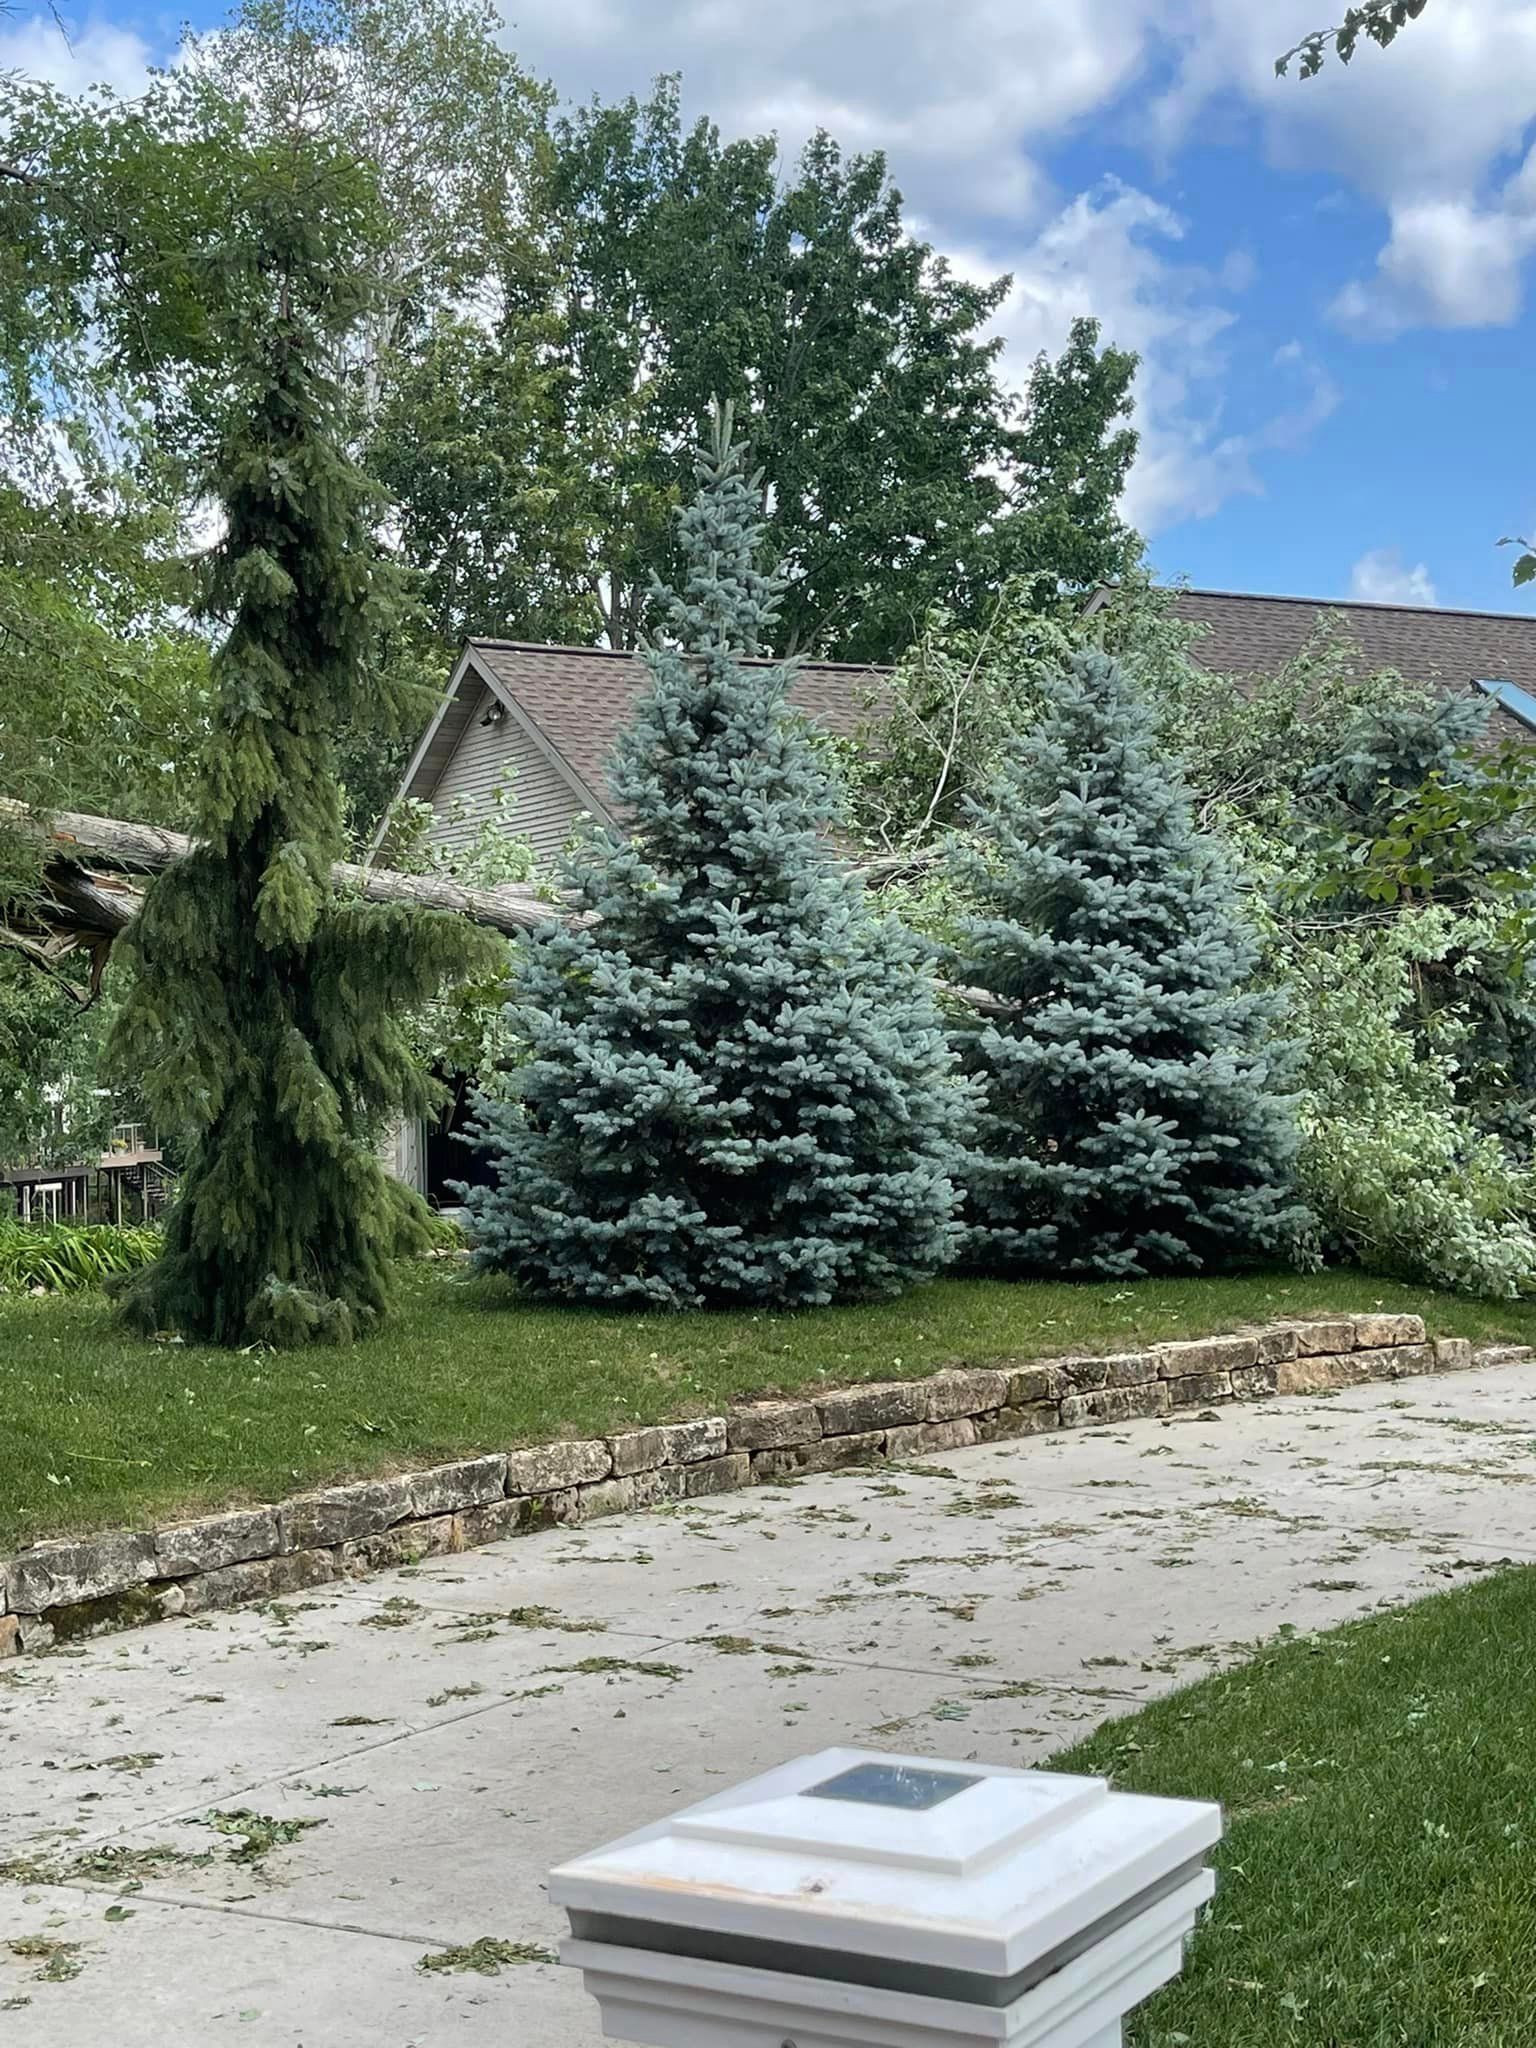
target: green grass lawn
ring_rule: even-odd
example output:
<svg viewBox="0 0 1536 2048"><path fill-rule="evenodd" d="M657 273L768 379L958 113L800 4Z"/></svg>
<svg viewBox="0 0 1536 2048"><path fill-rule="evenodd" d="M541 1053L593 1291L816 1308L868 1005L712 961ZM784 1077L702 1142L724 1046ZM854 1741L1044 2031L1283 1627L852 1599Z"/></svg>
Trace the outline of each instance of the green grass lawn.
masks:
<svg viewBox="0 0 1536 2048"><path fill-rule="evenodd" d="M1221 1889L1180 1979L1151 2000L1129 2030L1128 2048L1529 2048L1536 2039L1536 1690L1536 1572L1524 1568L1329 1634L1289 1641L1231 1673L1210 1679L1105 1728L1054 1763L1056 1768L1107 1773L1126 1789L1220 1799L1230 1830L1218 1857Z"/></svg>
<svg viewBox="0 0 1536 2048"><path fill-rule="evenodd" d="M888 1303L793 1313L622 1314L519 1306L507 1285L439 1264L412 1268L403 1313L386 1333L348 1349L244 1355L127 1337L100 1295L0 1299L0 1551L42 1537L284 1495L329 1480L400 1468L442 1457L709 1411L746 1394L926 1373L942 1365L1026 1358L1230 1330L1240 1323L1317 1310L1418 1310L1435 1332L1536 1341L1536 1306L1471 1303L1351 1272L1083 1285L942 1280Z"/></svg>

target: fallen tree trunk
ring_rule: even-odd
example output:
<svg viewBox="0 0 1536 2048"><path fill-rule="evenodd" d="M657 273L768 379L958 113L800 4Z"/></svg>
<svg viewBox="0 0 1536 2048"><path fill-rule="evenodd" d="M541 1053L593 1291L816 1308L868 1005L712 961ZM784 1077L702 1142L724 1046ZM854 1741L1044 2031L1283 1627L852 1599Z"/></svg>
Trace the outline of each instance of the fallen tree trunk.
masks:
<svg viewBox="0 0 1536 2048"><path fill-rule="evenodd" d="M144 896L130 876L160 872L191 852L194 842L186 835L164 828L67 812L40 815L14 800L0 798L0 824L17 828L43 843L45 900L29 909L22 930L43 930L75 940L93 950L97 978L111 942L131 922ZM337 886L374 903L406 903L456 914L515 938L572 913L526 884L504 883L488 889L467 887L443 876L419 876L340 862L331 871ZM947 994L987 1014L1004 1014L1014 1006L979 989L940 984Z"/></svg>
<svg viewBox="0 0 1536 2048"><path fill-rule="evenodd" d="M168 829L68 812L39 816L14 800L0 799L0 821L39 840L44 848L46 899L39 918L53 929L86 939L113 938L127 926L139 907L143 893L127 876L160 872L191 852L192 840ZM338 887L374 903L405 903L455 913L514 938L562 915L562 909L525 884L504 883L488 889L468 888L446 877L407 875L384 869L339 862L331 872Z"/></svg>

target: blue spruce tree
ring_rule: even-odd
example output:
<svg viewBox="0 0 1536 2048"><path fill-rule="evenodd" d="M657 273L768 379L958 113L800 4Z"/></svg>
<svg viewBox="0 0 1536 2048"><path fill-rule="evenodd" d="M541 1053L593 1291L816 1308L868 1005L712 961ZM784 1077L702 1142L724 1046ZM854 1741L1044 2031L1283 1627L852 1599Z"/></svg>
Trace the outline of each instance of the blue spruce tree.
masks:
<svg viewBox="0 0 1536 2048"><path fill-rule="evenodd" d="M919 950L909 935L868 908L858 878L839 867L826 835L836 816L836 789L814 743L785 702L791 668L751 666L774 615L777 581L756 566L764 516L756 478L747 478L724 411L698 461L699 497L681 516L687 582L667 608L673 646L646 651L651 687L616 749L611 778L628 836L598 835L574 858L567 880L592 923L551 929L531 940L520 971L516 1018L529 1050L510 1102L482 1104L482 1140L496 1161L496 1184L468 1194L480 1258L545 1297L644 1304L823 1303L848 1294L889 1292L935 1271L953 1251L957 1197L950 1176L963 1100Z"/></svg>
<svg viewBox="0 0 1536 2048"><path fill-rule="evenodd" d="M1117 1276L1193 1269L1287 1250L1306 1223L1292 1182L1296 1141L1286 1049L1271 1036L1276 999L1247 986L1258 956L1219 846L1197 829L1177 766L1157 752L1150 713L1121 667L1100 653L1080 655L1053 685L1042 721L1021 740L986 800L975 807L976 842L956 850L957 877L979 908L963 921L948 971L996 1000L960 1033L963 1063L984 1092L976 1135L964 1167L968 1262L995 1271Z"/></svg>

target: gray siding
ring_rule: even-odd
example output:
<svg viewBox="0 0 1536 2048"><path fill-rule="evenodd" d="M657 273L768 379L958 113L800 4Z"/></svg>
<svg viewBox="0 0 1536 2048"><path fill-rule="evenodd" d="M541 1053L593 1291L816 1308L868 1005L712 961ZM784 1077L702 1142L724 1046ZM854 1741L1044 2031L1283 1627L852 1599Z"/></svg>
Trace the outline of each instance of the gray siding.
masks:
<svg viewBox="0 0 1536 2048"><path fill-rule="evenodd" d="M470 845L481 820L492 811L498 790L508 790L512 799L506 814L511 831L528 839L541 857L552 856L563 846L580 806L571 787L512 713L488 726L480 723L496 700L488 689L481 691L460 739L430 795L436 816L429 839L452 853Z"/></svg>

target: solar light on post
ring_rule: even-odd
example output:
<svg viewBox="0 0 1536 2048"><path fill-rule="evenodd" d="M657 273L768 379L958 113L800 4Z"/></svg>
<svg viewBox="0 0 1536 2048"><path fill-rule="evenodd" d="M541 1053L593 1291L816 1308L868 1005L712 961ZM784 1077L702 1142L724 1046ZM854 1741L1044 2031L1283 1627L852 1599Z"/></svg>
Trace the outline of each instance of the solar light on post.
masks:
<svg viewBox="0 0 1536 2048"><path fill-rule="evenodd" d="M1102 1779L833 1749L781 1767L555 1869L549 1895L570 1917L560 1959L582 1971L608 2037L661 2048L1121 2048L1123 2017L1182 1967L1183 1943L1215 1884L1205 1859L1222 1832L1219 1806L1116 1792Z"/></svg>

